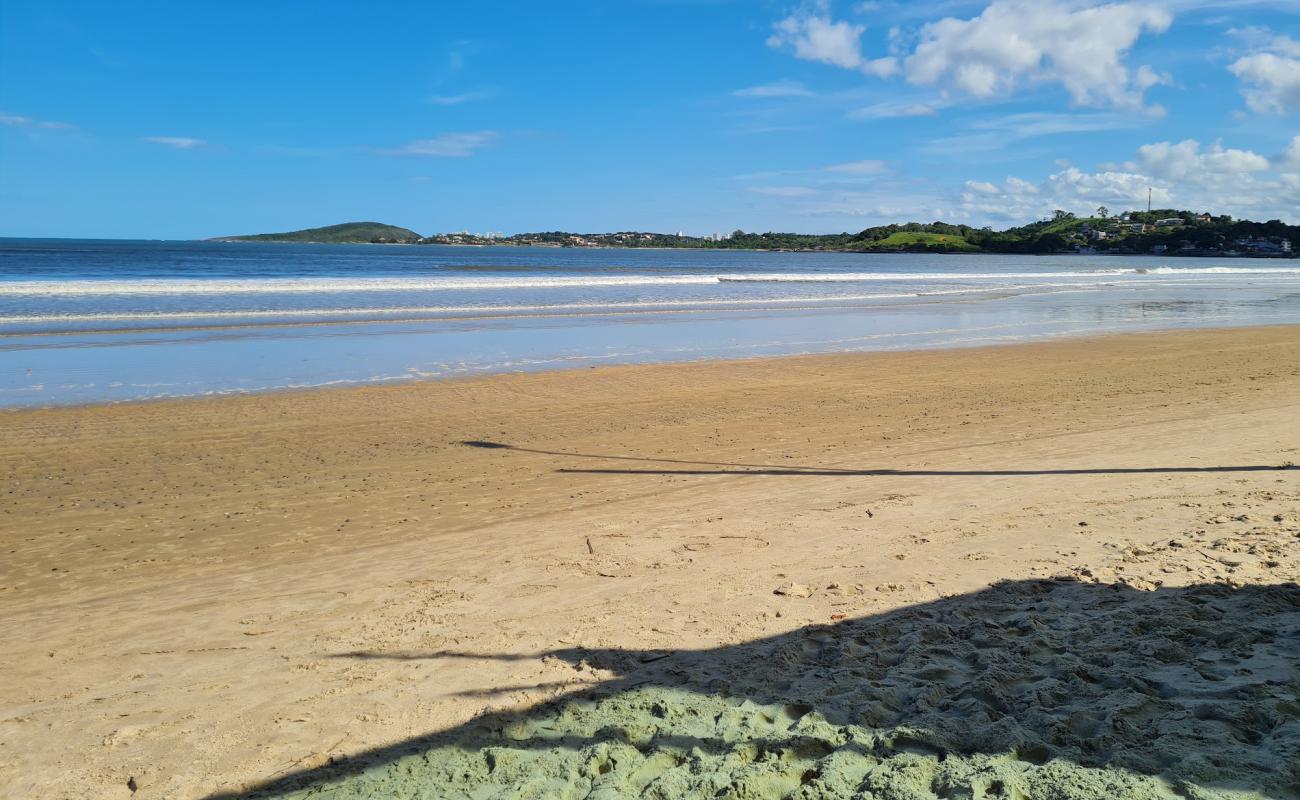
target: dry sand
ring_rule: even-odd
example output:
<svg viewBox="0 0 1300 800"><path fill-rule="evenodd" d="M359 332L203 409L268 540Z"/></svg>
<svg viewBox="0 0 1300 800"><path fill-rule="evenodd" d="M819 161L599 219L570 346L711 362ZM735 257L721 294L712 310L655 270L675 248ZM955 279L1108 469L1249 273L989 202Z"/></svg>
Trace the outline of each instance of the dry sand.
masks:
<svg viewBox="0 0 1300 800"><path fill-rule="evenodd" d="M190 798L252 791L330 796L1046 798L1300 797L1300 471L1276 469L1300 458L1300 328L1281 327L1142 335L971 350L615 368L377 388L0 414L0 795L16 797Z"/></svg>

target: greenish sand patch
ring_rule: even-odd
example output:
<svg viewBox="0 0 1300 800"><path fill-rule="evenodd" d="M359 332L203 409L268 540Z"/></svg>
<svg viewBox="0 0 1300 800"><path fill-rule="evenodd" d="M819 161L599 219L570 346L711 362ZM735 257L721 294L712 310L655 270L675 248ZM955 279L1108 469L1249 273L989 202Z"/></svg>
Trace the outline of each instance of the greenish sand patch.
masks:
<svg viewBox="0 0 1300 800"><path fill-rule="evenodd" d="M1128 587L1061 581L1011 583L877 617L809 628L734 647L680 653L648 663L638 651L564 650L547 655L612 671L621 676L575 696L517 713L484 715L463 726L266 785L261 795L300 798L632 798L861 798L865 800L1095 800L1099 798L1230 800L1300 797L1300 588L1292 584L1235 588L1217 585L1143 592Z"/></svg>

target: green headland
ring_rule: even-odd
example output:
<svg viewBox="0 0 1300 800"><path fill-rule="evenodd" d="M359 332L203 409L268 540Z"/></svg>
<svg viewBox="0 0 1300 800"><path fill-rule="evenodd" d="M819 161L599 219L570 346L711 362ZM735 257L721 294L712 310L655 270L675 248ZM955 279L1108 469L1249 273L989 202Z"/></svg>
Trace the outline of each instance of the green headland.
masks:
<svg viewBox="0 0 1300 800"><path fill-rule="evenodd" d="M375 222L350 222L322 227L286 232L216 237L213 241L233 241L311 243L418 243L423 237L419 234L406 228Z"/></svg>
<svg viewBox="0 0 1300 800"><path fill-rule="evenodd" d="M1112 216L1104 207L1084 218L1062 210L1030 224L998 230L941 222L892 224L867 228L860 231L824 234L734 232L701 236L633 231L602 233L577 233L562 231L520 233L508 236L464 231L424 236L405 228L374 222L356 222L291 232L219 237L218 241L329 243L380 243L580 247L674 248L813 251L1049 254L1070 252L1199 256L1295 257L1300 251L1300 227L1275 220L1261 222L1175 209L1131 211Z"/></svg>

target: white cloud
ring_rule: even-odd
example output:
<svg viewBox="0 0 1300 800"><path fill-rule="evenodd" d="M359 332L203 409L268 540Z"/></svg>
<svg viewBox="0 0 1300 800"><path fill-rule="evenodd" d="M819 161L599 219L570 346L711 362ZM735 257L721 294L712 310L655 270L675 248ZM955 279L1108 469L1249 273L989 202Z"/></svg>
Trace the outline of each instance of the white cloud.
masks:
<svg viewBox="0 0 1300 800"><path fill-rule="evenodd" d="M1188 139L1178 143L1162 142L1145 145L1139 148L1137 160L1128 164L1130 168L1139 169L1155 177L1171 181L1182 181L1191 180L1203 183L1224 176L1234 179L1270 169L1270 159L1251 151L1235 149L1225 149L1217 143L1202 151L1198 141Z"/></svg>
<svg viewBox="0 0 1300 800"><path fill-rule="evenodd" d="M208 142L204 140L190 137L162 136L150 136L143 137L143 141L168 147L181 150L201 148L207 146Z"/></svg>
<svg viewBox="0 0 1300 800"><path fill-rule="evenodd" d="M829 64L885 78L901 73L913 85L933 86L944 92L987 98L1010 95L1023 86L1056 82L1065 88L1076 105L1141 109L1146 89L1168 80L1146 64L1131 69L1124 60L1143 32L1163 33L1173 21L1169 12L1156 6L1122 2L1085 6L1064 0L995 0L972 19L945 18L923 25L911 53L895 30L891 37L896 55L873 59L862 53L861 36L866 26L831 19L822 6L796 13L776 23L768 45L791 50L797 58Z"/></svg>
<svg viewBox="0 0 1300 800"><path fill-rule="evenodd" d="M961 189L959 206L964 215L984 219L1020 221L1045 215L1058 208L1083 213L1103 204L1118 210L1145 207L1148 187L1157 206L1205 210L1260 220L1280 218L1293 222L1300 221L1300 139L1294 138L1279 157L1272 159L1248 150L1225 148L1217 143L1204 148L1194 140L1154 143L1140 147L1135 158L1116 168L1090 173L1069 166L1036 183L1013 177L999 183L968 181Z"/></svg>
<svg viewBox="0 0 1300 800"><path fill-rule="evenodd" d="M23 116L0 113L0 125L16 127L35 127L48 129L67 130L75 128L73 124L55 121L38 120Z"/></svg>
<svg viewBox="0 0 1300 800"><path fill-rule="evenodd" d="M1119 113L1074 113L1026 112L973 122L971 128L996 131L1012 139L1019 140L1058 134L1069 133L1105 131L1135 127L1143 123L1143 119Z"/></svg>
<svg viewBox="0 0 1300 800"><path fill-rule="evenodd" d="M913 84L932 85L982 98L1012 93L1021 83L1057 82L1063 85L1077 105L1141 107L1144 91L1162 80L1149 66L1130 71L1123 59L1144 31L1163 32L1173 22L1169 13L1156 7L1126 3L1081 8L1054 1L999 0L971 20L948 18L923 26L919 43L904 63L907 80Z"/></svg>
<svg viewBox="0 0 1300 800"><path fill-rule="evenodd" d="M796 58L857 70L879 77L889 77L898 71L898 61L892 57L865 59L861 50L861 36L866 27L842 21L836 22L819 9L814 12L806 11L798 12L774 24L774 32L767 41L768 46L778 49L791 49Z"/></svg>
<svg viewBox="0 0 1300 800"><path fill-rule="evenodd" d="M849 225L937 219L981 225L1023 224L1061 209L1084 215L1104 204L1116 212L1146 208L1148 187L1155 206L1208 211L1256 220L1280 219L1300 225L1300 135L1281 143L1278 153L1270 159L1254 151L1192 141L1151 143L1136 150L1129 161L1091 171L1063 162L1044 176L1030 178L1012 175L999 180L969 180L945 185L896 173L861 181L832 180L835 164L812 170L739 176L746 179L768 179L772 185L750 187L748 191L784 199L781 213L837 220Z"/></svg>
<svg viewBox="0 0 1300 800"><path fill-rule="evenodd" d="M757 186L753 187L748 187L747 191L757 194L779 197L803 197L815 194L816 190L809 187L799 186Z"/></svg>
<svg viewBox="0 0 1300 800"><path fill-rule="evenodd" d="M876 119L933 116L938 113L938 109L934 104L902 101L904 102L886 102L878 103L854 110L847 116L857 119Z"/></svg>
<svg viewBox="0 0 1300 800"><path fill-rule="evenodd" d="M1284 114L1300 109L1300 43L1287 37L1278 36L1267 42L1263 50L1239 58L1228 67L1229 71L1238 78L1247 107L1259 114L1269 113Z"/></svg>
<svg viewBox="0 0 1300 800"><path fill-rule="evenodd" d="M385 155L406 156L451 157L467 157L473 155L476 151L493 143L498 137L497 131L484 131L444 134L433 138L414 140L401 147L378 151Z"/></svg>
<svg viewBox="0 0 1300 800"><path fill-rule="evenodd" d="M834 172L858 175L880 175L889 172L887 164L880 160L863 160L843 163L826 166L824 170Z"/></svg>
<svg viewBox="0 0 1300 800"><path fill-rule="evenodd" d="M1248 52L1274 52L1282 56L1300 57L1300 42L1287 36L1275 34L1271 29L1261 26L1250 26L1242 28L1232 28L1227 31L1227 35L1241 42Z"/></svg>
<svg viewBox="0 0 1300 800"><path fill-rule="evenodd" d="M733 96L740 97L763 98L788 97L809 97L814 95L802 82L784 79L772 83L744 88L732 92Z"/></svg>
<svg viewBox="0 0 1300 800"><path fill-rule="evenodd" d="M451 106L486 99L495 95L496 91L493 89L479 89L458 94L446 95L434 95L428 98L428 102L436 105Z"/></svg>
<svg viewBox="0 0 1300 800"><path fill-rule="evenodd" d="M1134 208L1145 204L1147 189L1152 184L1149 177L1134 173L1110 171L1095 173L1086 173L1074 167L1068 167L1036 183L1011 176L1000 183L967 181L960 192L959 206L964 216L1020 223L1049 214L1056 209L1086 212L1101 204L1124 208ZM1160 204L1169 199L1167 190L1153 186L1153 198Z"/></svg>
<svg viewBox="0 0 1300 800"><path fill-rule="evenodd" d="M1153 121L1156 114L1139 115L1109 112L1073 113L1027 112L985 119L970 123L967 131L933 140L926 146L929 151L949 155L1002 150L1018 142L1039 137L1069 133L1096 132L1140 127Z"/></svg>
<svg viewBox="0 0 1300 800"><path fill-rule="evenodd" d="M1300 169L1300 135L1296 135L1276 161L1283 167L1292 167Z"/></svg>

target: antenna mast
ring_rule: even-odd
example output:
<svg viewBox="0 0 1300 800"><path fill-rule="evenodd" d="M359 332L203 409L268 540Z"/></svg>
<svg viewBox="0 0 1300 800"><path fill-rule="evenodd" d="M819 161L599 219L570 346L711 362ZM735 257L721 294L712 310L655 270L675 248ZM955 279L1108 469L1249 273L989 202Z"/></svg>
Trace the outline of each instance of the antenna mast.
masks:
<svg viewBox="0 0 1300 800"><path fill-rule="evenodd" d="M1151 187L1148 187L1148 214L1150 214L1152 207L1152 191Z"/></svg>

